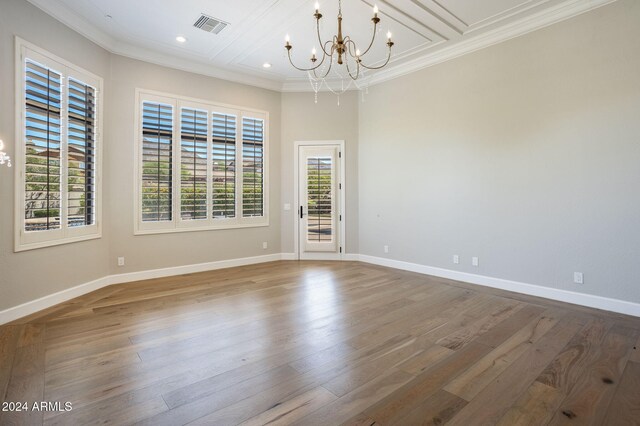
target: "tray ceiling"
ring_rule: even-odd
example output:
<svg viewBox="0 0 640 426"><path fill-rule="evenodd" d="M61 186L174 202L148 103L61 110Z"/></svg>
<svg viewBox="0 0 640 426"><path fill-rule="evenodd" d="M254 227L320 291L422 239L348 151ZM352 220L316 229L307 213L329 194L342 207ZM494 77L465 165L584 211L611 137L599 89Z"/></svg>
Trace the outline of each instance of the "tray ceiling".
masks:
<svg viewBox="0 0 640 426"><path fill-rule="evenodd" d="M246 0L233 2L220 0L29 0L44 11L113 53L185 70L276 90L288 91L311 90L306 76L289 66L283 45L285 34L290 34L293 46L293 55L296 62L306 65L312 48L317 46L313 8L314 0ZM391 63L372 77L372 83L384 81L526 33L601 6L614 0L343 0L344 33L363 44L369 42L372 26L370 19L374 2L379 7L381 19L379 41L370 55L374 61L383 59L385 54L384 37L387 30L392 31L395 44ZM337 0L320 0L323 39L329 39L336 31ZM202 13L230 24L218 34L209 33L192 26ZM181 44L175 40L178 35L186 37L187 42ZM273 65L268 69L262 68L265 61Z"/></svg>

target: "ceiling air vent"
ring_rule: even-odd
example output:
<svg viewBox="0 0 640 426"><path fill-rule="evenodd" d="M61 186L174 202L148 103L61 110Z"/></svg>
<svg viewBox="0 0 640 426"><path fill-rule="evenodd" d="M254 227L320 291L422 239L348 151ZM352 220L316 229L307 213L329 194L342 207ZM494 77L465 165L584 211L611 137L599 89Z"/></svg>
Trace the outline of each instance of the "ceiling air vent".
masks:
<svg viewBox="0 0 640 426"><path fill-rule="evenodd" d="M210 32L216 34L220 33L228 25L228 23L204 14L202 14L197 20L194 24L194 27L199 28L207 32Z"/></svg>

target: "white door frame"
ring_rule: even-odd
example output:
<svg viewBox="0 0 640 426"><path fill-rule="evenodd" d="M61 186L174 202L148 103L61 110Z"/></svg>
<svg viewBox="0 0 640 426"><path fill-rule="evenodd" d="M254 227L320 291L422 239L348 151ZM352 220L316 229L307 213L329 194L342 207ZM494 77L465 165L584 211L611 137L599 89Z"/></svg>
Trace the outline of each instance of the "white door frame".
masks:
<svg viewBox="0 0 640 426"><path fill-rule="evenodd" d="M305 146L316 146L335 145L339 146L340 177L338 181L339 202L338 203L338 214L341 219L339 223L338 241L339 253L315 253L311 256L320 260L344 260L346 252L345 226L346 220L345 200L346 202L345 191L345 140L322 140L320 141L294 141L294 204L295 208L294 233L294 252L296 260L300 260L301 255L299 229L299 208L300 204L299 195L299 155L300 147Z"/></svg>

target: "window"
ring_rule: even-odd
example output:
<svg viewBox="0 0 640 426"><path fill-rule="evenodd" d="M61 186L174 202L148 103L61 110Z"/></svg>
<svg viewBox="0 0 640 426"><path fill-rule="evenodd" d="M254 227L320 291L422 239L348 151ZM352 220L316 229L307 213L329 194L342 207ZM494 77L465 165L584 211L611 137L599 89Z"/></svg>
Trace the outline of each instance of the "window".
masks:
<svg viewBox="0 0 640 426"><path fill-rule="evenodd" d="M17 85L17 131L16 168L18 187L16 194L16 239L15 250L20 251L100 237L100 126L102 79L17 38L20 66Z"/></svg>
<svg viewBox="0 0 640 426"><path fill-rule="evenodd" d="M138 116L136 189L137 207L136 234L260 226L268 226L267 195L267 144L268 112L258 111L138 90L137 95Z"/></svg>
<svg viewBox="0 0 640 426"><path fill-rule="evenodd" d="M157 103L143 102L142 129L143 144L142 149L142 220L150 222L172 221L172 179L173 109L171 105Z"/></svg>
<svg viewBox="0 0 640 426"><path fill-rule="evenodd" d="M264 158L264 121L259 119L249 118L243 118L243 145L242 149L243 155L243 217L263 216L263 196L262 198L264 173L263 174Z"/></svg>

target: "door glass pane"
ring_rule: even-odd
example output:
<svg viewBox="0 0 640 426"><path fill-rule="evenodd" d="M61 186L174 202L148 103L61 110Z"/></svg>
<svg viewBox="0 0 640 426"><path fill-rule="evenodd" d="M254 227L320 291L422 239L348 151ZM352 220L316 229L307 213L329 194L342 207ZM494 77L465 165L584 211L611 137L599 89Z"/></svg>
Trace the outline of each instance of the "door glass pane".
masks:
<svg viewBox="0 0 640 426"><path fill-rule="evenodd" d="M332 191L332 158L328 157L309 157L307 160L307 192L308 196L307 203L308 207L307 226L307 240L310 242L328 242L332 241L333 230Z"/></svg>

